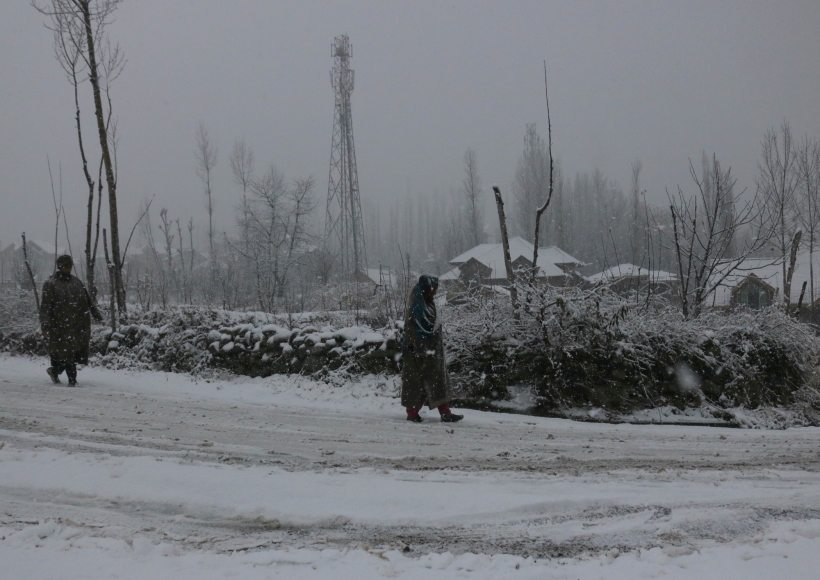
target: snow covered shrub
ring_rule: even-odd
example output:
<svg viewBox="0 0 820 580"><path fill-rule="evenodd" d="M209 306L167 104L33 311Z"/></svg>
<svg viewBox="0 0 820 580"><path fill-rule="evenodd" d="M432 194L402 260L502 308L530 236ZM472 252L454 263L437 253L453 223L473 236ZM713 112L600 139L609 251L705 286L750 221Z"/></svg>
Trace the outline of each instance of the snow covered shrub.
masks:
<svg viewBox="0 0 820 580"><path fill-rule="evenodd" d="M31 290L7 289L0 292L0 350L27 352L45 353L45 347L42 337L38 331L39 321L35 300Z"/></svg>
<svg viewBox="0 0 820 580"><path fill-rule="evenodd" d="M450 349L450 367L464 397L503 397L507 384L531 385L546 409L584 405L623 410L672 404L681 408L711 404L722 407L790 404L820 358L820 342L811 327L793 320L778 310L725 312L710 311L694 319L685 320L678 310L659 300L638 305L602 288L589 289L540 287L536 289L523 286L519 289L520 310L518 320L513 315L508 296L478 297L462 305L445 309Z"/></svg>
<svg viewBox="0 0 820 580"><path fill-rule="evenodd" d="M31 290L25 291L17 289L7 289L0 291L0 333L29 332L39 327L39 323L35 300Z"/></svg>

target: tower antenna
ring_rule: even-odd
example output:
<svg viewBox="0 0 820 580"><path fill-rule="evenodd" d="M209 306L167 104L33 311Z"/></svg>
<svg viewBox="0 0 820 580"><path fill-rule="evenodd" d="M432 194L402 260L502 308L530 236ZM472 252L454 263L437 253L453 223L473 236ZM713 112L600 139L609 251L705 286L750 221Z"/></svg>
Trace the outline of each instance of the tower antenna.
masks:
<svg viewBox="0 0 820 580"><path fill-rule="evenodd" d="M325 229L325 242L336 252L343 275L351 275L358 271L364 272L367 267L364 233L352 123L351 94L354 87L354 70L349 68L353 50L347 35L336 36L332 45L332 56L335 61L330 74L335 96L334 120L330 161Z"/></svg>

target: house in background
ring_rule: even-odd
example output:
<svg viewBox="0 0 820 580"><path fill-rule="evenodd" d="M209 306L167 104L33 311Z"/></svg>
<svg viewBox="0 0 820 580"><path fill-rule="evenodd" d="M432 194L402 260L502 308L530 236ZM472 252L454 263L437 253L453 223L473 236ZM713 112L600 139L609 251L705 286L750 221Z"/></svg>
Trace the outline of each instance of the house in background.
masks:
<svg viewBox="0 0 820 580"><path fill-rule="evenodd" d="M714 308L724 309L742 307L756 310L768 307L783 300L784 286L783 263L774 258L745 259L740 269L727 276L709 299L707 304ZM800 304L801 308L800 319L816 322L820 321L820 252L815 252L811 258L808 252L802 252L797 255L789 294L790 304L794 310ZM814 299L812 302L812 275L814 279Z"/></svg>
<svg viewBox="0 0 820 580"><path fill-rule="evenodd" d="M501 243L494 244L481 244L452 259L449 263L453 268L438 278L446 291L455 293L479 286L507 286L508 282L503 247ZM576 267L586 265L556 246L539 248L536 278L551 285L566 286L582 283L583 279L576 271ZM534 249L532 244L520 237L509 239L510 253L513 269L517 271L530 271Z"/></svg>
<svg viewBox="0 0 820 580"><path fill-rule="evenodd" d="M650 292L655 295L667 296L671 301L676 301L677 294L678 276L669 272L658 270L652 270L629 263L624 263L606 269L599 273L588 276L585 280L594 285L604 284L615 293L625 296L637 292Z"/></svg>
<svg viewBox="0 0 820 580"><path fill-rule="evenodd" d="M743 262L741 268L730 274L723 280L709 301L711 307L724 309L738 307L744 307L756 310L770 306L783 298L784 279L782 263L772 258L764 259L748 259ZM802 307L808 307L811 301L809 253L804 253L797 256L791 284L790 302L795 307L800 300L803 283L806 282L806 289L803 298ZM820 292L820 256L814 255L815 293ZM817 294L815 300L820 298Z"/></svg>
<svg viewBox="0 0 820 580"><path fill-rule="evenodd" d="M753 273L749 273L741 282L731 289L730 306L744 306L754 310L765 308L773 304L778 293L777 289L758 277Z"/></svg>
<svg viewBox="0 0 820 580"><path fill-rule="evenodd" d="M381 287L394 288L398 286L398 278L397 274L387 267L381 267L379 268L369 268L365 271L357 269L353 276L353 281L357 283L366 285L373 288Z"/></svg>
<svg viewBox="0 0 820 580"><path fill-rule="evenodd" d="M168 256L165 248L153 248L148 244L129 250L123 261L124 270L132 274L143 274L161 268L168 269ZM186 271L193 271L204 267L210 263L208 255L188 247L183 249L182 254L177 248L172 248L171 261L173 269L178 271L184 265ZM103 255L97 255L97 267L105 264Z"/></svg>
<svg viewBox="0 0 820 580"><path fill-rule="evenodd" d="M71 253L65 248L61 247L55 248L54 244L37 240L27 240L26 247L30 266L38 284L50 277L55 272L55 256ZM3 287L16 286L30 287L28 275L25 269L22 243L11 243L0 251L0 283Z"/></svg>

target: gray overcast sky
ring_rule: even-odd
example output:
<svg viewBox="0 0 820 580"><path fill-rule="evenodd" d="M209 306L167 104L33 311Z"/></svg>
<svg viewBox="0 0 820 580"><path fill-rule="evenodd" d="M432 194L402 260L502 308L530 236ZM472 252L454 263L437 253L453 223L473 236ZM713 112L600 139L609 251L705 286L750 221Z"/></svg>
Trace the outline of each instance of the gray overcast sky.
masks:
<svg viewBox="0 0 820 580"><path fill-rule="evenodd" d="M662 200L665 186L691 188L686 159L698 160L704 148L732 166L740 185L752 188L764 130L788 119L797 135L820 136L820 8L819 0L658 1L415 1L126 0L109 32L125 51L129 63L112 91L119 129L121 227L131 227L141 199L156 194L155 208L168 207L171 216L206 223L201 187L194 172L194 134L198 121L205 122L221 152L217 169L217 217L222 228L229 225L238 194L230 179L228 159L235 136L244 136L255 151L258 167L273 161L290 178L314 174L324 204L327 182L333 109L330 46L335 35L348 34L354 47L352 65L356 72L353 120L363 202L458 185L462 177L461 156L468 145L477 150L480 173L486 186L496 182L508 193L527 123L536 122L543 136L546 129L542 61L547 60L556 153L568 174L597 168L628 188L632 160L643 160L643 184L652 200ZM53 57L51 35L26 0L2 0L0 18L0 244L18 241L21 230L45 240L54 234L46 158L62 163L65 196L75 254L81 244L85 195L74 130L71 88Z"/></svg>

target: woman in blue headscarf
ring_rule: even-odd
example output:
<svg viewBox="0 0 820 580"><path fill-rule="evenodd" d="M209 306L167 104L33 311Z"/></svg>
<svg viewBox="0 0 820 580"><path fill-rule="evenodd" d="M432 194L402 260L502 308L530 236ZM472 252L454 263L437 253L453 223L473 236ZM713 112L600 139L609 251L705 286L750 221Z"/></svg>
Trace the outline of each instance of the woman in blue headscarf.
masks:
<svg viewBox="0 0 820 580"><path fill-rule="evenodd" d="M447 404L453 397L446 369L442 333L437 317L434 299L438 286L438 277L423 274L412 290L409 299L409 306L406 314L402 344L403 361L402 374L402 404L407 410L407 421L422 422L419 412L425 403L431 408L438 408L443 422L456 422L462 419L463 415L453 414Z"/></svg>

